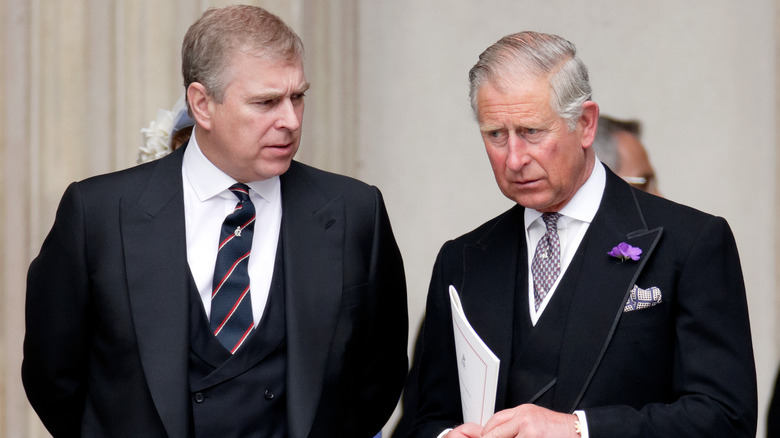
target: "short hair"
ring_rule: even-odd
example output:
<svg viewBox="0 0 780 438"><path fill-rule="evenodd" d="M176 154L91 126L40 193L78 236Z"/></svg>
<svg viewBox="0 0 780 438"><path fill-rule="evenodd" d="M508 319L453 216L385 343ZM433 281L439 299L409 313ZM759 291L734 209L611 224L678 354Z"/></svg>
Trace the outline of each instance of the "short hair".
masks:
<svg viewBox="0 0 780 438"><path fill-rule="evenodd" d="M621 163L617 149L617 141L614 135L619 132L627 132L639 138L641 135L641 122L637 120L621 120L605 115L600 115L598 121L598 128L592 146L598 158L606 165L615 172L619 171Z"/></svg>
<svg viewBox="0 0 780 438"><path fill-rule="evenodd" d="M185 89L195 81L204 85L210 95L218 102L222 102L227 84L226 71L232 57L237 50L257 56L268 56L272 58L292 61L303 58L303 45L298 35L277 16L259 7L244 5L234 5L221 8L210 8L190 27L185 35L182 46L182 71Z"/></svg>
<svg viewBox="0 0 780 438"><path fill-rule="evenodd" d="M469 72L470 100L474 115L478 118L477 94L480 87L488 81L495 86L518 79L547 78L551 88L551 108L565 120L569 129L575 130L578 119L582 114L583 104L591 98L592 93L587 68L576 55L576 48L572 43L556 35L527 31L505 36L486 49L479 57L478 61Z"/></svg>

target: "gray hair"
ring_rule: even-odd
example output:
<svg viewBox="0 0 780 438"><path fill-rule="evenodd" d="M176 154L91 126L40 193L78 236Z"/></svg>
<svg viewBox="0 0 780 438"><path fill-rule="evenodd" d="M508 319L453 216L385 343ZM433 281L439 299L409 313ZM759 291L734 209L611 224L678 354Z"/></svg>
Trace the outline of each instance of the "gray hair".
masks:
<svg viewBox="0 0 780 438"><path fill-rule="evenodd" d="M185 89L194 82L202 83L210 94L219 104L223 101L226 85L226 71L232 57L238 51L256 56L264 56L292 61L303 58L303 45L298 35L277 16L259 7L244 5L235 5L221 8L210 8L190 27L185 35L182 46L182 71Z"/></svg>
<svg viewBox="0 0 780 438"><path fill-rule="evenodd" d="M497 42L489 47L479 56L479 60L469 72L469 95L474 116L478 117L477 92L483 84L489 82L496 87L512 80L534 78L548 78L551 89L551 107L559 116L565 120L569 129L574 130L581 115L584 103L591 99L592 92L589 80L587 68L576 55L576 48L572 43L556 35L527 31L505 36Z"/></svg>
<svg viewBox="0 0 780 438"><path fill-rule="evenodd" d="M637 120L620 120L604 115L600 115L598 121L598 128L592 146L598 158L614 172L619 172L621 163L617 148L617 141L614 135L619 132L627 132L639 138L641 134L641 123Z"/></svg>

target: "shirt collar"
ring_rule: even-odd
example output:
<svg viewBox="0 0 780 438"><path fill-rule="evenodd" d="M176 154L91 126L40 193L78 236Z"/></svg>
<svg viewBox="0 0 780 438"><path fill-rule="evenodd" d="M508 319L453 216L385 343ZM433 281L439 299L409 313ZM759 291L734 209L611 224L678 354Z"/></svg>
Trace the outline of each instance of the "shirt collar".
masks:
<svg viewBox="0 0 780 438"><path fill-rule="evenodd" d="M215 196L233 197L228 193L228 188L237 182L221 170L205 157L198 145L194 130L183 156L183 167L184 173L199 200L203 202ZM266 180L246 183L250 188L266 201L272 203L280 196L280 180L279 175Z"/></svg>
<svg viewBox="0 0 780 438"><path fill-rule="evenodd" d="M591 223L597 212L602 199L606 183L606 172L601 161L595 160L594 167L589 177L586 181L578 190L573 197L559 212L562 216L561 220L566 220L570 219L577 220L587 223ZM524 215L526 231L533 222L543 215L541 212L526 207Z"/></svg>

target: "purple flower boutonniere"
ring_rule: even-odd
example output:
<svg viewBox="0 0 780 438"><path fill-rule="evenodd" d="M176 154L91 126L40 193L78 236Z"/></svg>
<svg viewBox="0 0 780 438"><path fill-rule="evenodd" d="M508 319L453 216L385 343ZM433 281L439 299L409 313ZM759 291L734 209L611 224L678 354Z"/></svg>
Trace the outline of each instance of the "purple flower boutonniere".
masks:
<svg viewBox="0 0 780 438"><path fill-rule="evenodd" d="M623 261L630 259L634 261L638 261L642 252L642 248L634 247L624 242L622 242L615 247L608 253L608 255L619 259Z"/></svg>

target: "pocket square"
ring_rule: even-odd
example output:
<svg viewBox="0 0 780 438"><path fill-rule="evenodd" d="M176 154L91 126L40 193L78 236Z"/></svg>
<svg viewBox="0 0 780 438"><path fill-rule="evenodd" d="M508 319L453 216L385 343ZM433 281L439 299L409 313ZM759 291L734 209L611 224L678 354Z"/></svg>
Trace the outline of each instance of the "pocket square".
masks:
<svg viewBox="0 0 780 438"><path fill-rule="evenodd" d="M629 297L624 307L624 312L629 312L654 306L662 302L662 294L660 289L656 287L652 287L645 289L639 288L636 284L632 289Z"/></svg>

